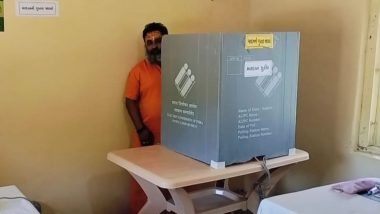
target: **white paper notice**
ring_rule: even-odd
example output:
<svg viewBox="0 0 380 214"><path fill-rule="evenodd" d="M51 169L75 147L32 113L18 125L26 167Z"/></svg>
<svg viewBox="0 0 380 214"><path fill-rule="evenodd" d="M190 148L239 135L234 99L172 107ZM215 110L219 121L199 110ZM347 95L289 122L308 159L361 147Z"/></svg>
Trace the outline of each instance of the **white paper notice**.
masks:
<svg viewBox="0 0 380 214"><path fill-rule="evenodd" d="M247 77L265 76L269 76L272 75L273 63L273 61L271 60L262 60L260 61L246 61L244 67L244 76Z"/></svg>
<svg viewBox="0 0 380 214"><path fill-rule="evenodd" d="M16 6L16 12L18 16L59 16L59 5L58 0L48 0L44 1L38 0L18 0Z"/></svg>

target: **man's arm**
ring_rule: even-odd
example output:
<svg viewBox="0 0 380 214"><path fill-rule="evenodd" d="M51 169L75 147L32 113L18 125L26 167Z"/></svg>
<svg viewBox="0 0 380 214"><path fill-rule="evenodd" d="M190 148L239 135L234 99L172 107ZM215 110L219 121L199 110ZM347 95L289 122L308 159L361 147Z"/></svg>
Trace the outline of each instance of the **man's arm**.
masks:
<svg viewBox="0 0 380 214"><path fill-rule="evenodd" d="M126 107L134 125L139 136L140 141L142 145L143 146L152 145L154 142L154 138L152 132L144 125L140 112L138 101L127 98L126 99Z"/></svg>
<svg viewBox="0 0 380 214"><path fill-rule="evenodd" d="M138 104L138 101L127 98L126 99L126 107L134 125L136 129L137 130L138 130L142 129L144 125L142 120Z"/></svg>

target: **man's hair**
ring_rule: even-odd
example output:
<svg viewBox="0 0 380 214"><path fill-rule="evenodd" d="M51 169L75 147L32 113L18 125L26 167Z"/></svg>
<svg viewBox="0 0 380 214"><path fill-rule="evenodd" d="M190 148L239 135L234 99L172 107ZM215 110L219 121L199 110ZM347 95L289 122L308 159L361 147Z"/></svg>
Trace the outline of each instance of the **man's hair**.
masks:
<svg viewBox="0 0 380 214"><path fill-rule="evenodd" d="M160 35L164 35L168 34L168 31L166 27L161 23L151 22L153 23L150 23L146 25L145 26L144 30L143 31L143 38L145 41L145 37L149 32L158 31L162 34Z"/></svg>

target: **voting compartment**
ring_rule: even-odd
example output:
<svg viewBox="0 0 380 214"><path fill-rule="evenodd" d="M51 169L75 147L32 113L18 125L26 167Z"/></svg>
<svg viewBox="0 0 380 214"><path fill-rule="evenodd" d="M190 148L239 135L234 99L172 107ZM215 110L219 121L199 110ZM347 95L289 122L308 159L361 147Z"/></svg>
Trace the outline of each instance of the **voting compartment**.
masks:
<svg viewBox="0 0 380 214"><path fill-rule="evenodd" d="M287 155L295 148L295 136L299 47L300 35L296 32L276 32L272 33L221 33L199 34L169 35L164 37L162 45L162 144L168 148L208 164L225 165L248 161L255 157L262 156L269 158Z"/></svg>

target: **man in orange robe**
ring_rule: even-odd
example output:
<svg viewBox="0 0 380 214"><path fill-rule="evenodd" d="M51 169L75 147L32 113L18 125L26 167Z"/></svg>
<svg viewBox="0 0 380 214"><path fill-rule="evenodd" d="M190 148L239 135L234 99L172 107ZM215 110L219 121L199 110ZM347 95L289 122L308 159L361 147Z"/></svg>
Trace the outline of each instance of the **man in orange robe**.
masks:
<svg viewBox="0 0 380 214"><path fill-rule="evenodd" d="M147 146L155 144L160 144L161 103L161 44L162 36L168 34L167 28L163 24L154 22L146 25L143 31L143 37L146 53L146 58L140 61L129 73L125 90L126 106L133 123L136 130L132 135L132 142L131 147ZM138 213L145 203L147 199L145 193L134 179L131 184L131 203L130 205L132 214Z"/></svg>

